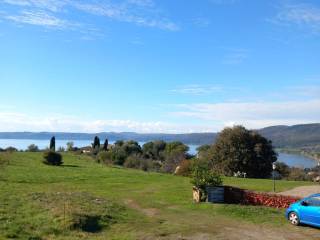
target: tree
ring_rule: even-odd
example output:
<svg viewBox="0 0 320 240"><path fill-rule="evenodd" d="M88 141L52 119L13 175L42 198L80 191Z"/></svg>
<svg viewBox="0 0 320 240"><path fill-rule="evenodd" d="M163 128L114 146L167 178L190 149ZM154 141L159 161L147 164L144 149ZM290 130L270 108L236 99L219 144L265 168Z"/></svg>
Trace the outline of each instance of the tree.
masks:
<svg viewBox="0 0 320 240"><path fill-rule="evenodd" d="M28 151L31 152L38 152L39 150L38 146L34 144L32 144L28 146Z"/></svg>
<svg viewBox="0 0 320 240"><path fill-rule="evenodd" d="M140 157L140 156L142 152L140 145L135 141L125 141L127 142L121 141L117 141L114 146L109 150L111 151L104 151L98 154L98 161L100 161L110 163L110 161L114 164L119 165L123 165L127 158L134 155Z"/></svg>
<svg viewBox="0 0 320 240"><path fill-rule="evenodd" d="M58 148L58 152L64 152L65 150L65 148L61 146Z"/></svg>
<svg viewBox="0 0 320 240"><path fill-rule="evenodd" d="M43 157L44 157L44 161L43 162L48 165L59 166L62 164L63 164L62 159L62 155L58 153L51 151L45 151Z"/></svg>
<svg viewBox="0 0 320 240"><path fill-rule="evenodd" d="M171 143L167 143L164 151L163 152L164 159L163 166L163 171L169 173L173 173L181 162L186 159L186 156L189 149L189 147L180 142L169 142Z"/></svg>
<svg viewBox="0 0 320 240"><path fill-rule="evenodd" d="M153 142L148 142L144 144L142 148L143 156L146 158L154 160L163 160L162 155L161 153L163 152L166 146L166 142L162 141L151 141Z"/></svg>
<svg viewBox="0 0 320 240"><path fill-rule="evenodd" d="M100 148L100 140L98 136L95 136L93 144L92 143L93 152L95 155L99 152Z"/></svg>
<svg viewBox="0 0 320 240"><path fill-rule="evenodd" d="M104 146L103 144L103 149L104 151L108 151L108 139L105 139Z"/></svg>
<svg viewBox="0 0 320 240"><path fill-rule="evenodd" d="M18 149L14 147L10 146L6 148L5 151L8 152L18 152Z"/></svg>
<svg viewBox="0 0 320 240"><path fill-rule="evenodd" d="M124 143L124 141L122 140L118 140L113 144L116 146L120 146L121 147Z"/></svg>
<svg viewBox="0 0 320 240"><path fill-rule="evenodd" d="M278 161L274 164L276 164L276 171L280 174L281 178L287 178L289 176L291 168L290 170L290 168L287 164L283 162L278 162Z"/></svg>
<svg viewBox="0 0 320 240"><path fill-rule="evenodd" d="M68 142L66 143L67 147L67 151L73 151L74 144L71 140L71 142Z"/></svg>
<svg viewBox="0 0 320 240"><path fill-rule="evenodd" d="M55 151L55 137L53 136L50 141L50 146L49 147L50 151L56 152Z"/></svg>
<svg viewBox="0 0 320 240"><path fill-rule="evenodd" d="M241 126L236 126L232 128L225 128L219 135L215 143L209 151L210 161L212 169L224 175L231 176L238 171L246 173L247 177L258 178L269 178L272 170L272 163L277 160L277 155L272 146L271 142L254 131L250 131Z"/></svg>
<svg viewBox="0 0 320 240"><path fill-rule="evenodd" d="M197 153L198 158L204 159L208 159L209 155L208 157L208 153L211 151L209 151L211 147L210 145L204 145L200 146L196 149L198 153L198 155Z"/></svg>
<svg viewBox="0 0 320 240"><path fill-rule="evenodd" d="M124 143L121 147L125 152L127 156L134 154L141 154L142 152L141 146L140 146L138 142L132 140L128 141L124 142Z"/></svg>

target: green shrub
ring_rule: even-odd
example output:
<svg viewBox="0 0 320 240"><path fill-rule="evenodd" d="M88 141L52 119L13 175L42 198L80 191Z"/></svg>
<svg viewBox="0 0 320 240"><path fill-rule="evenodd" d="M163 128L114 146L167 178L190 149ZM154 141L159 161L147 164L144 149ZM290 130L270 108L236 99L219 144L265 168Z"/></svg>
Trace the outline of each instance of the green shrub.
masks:
<svg viewBox="0 0 320 240"><path fill-rule="evenodd" d="M124 164L125 167L128 168L134 168L139 169L140 167L141 159L139 157L135 156L129 156L126 160Z"/></svg>
<svg viewBox="0 0 320 240"><path fill-rule="evenodd" d="M304 170L299 168L293 167L289 169L291 170L290 171L287 177L287 180L300 181L305 181L312 180L310 176L308 176Z"/></svg>
<svg viewBox="0 0 320 240"><path fill-rule="evenodd" d="M96 161L100 163L104 163L108 165L113 164L113 155L111 151L101 151L103 152L99 152L96 158Z"/></svg>
<svg viewBox="0 0 320 240"><path fill-rule="evenodd" d="M192 160L183 160L179 165L177 170L176 170L175 174L181 176L188 176L192 175Z"/></svg>
<svg viewBox="0 0 320 240"><path fill-rule="evenodd" d="M204 189L208 186L221 186L223 183L221 176L215 172L211 170L204 168L200 167L196 167L193 171L193 178L191 182L193 185L199 188Z"/></svg>
<svg viewBox="0 0 320 240"><path fill-rule="evenodd" d="M27 151L32 152L38 152L39 150L38 146L34 144L30 144L32 145L29 145Z"/></svg>
<svg viewBox="0 0 320 240"><path fill-rule="evenodd" d="M221 186L223 183L222 179L219 174L210 169L206 166L202 164L195 164L193 170L191 183L200 190L201 194L201 201L205 201L207 197L207 192L206 188L209 186Z"/></svg>
<svg viewBox="0 0 320 240"><path fill-rule="evenodd" d="M62 155L56 152L50 151L45 151L43 155L44 159L44 163L49 165L60 166L62 163L63 165L62 159Z"/></svg>
<svg viewBox="0 0 320 240"><path fill-rule="evenodd" d="M18 149L14 147L13 147L10 146L6 148L5 151L8 152L18 152Z"/></svg>
<svg viewBox="0 0 320 240"><path fill-rule="evenodd" d="M128 157L125 162L124 165L126 168L131 168L140 169L145 171L149 170L149 169L151 165L147 159L143 159L140 155L132 155Z"/></svg>

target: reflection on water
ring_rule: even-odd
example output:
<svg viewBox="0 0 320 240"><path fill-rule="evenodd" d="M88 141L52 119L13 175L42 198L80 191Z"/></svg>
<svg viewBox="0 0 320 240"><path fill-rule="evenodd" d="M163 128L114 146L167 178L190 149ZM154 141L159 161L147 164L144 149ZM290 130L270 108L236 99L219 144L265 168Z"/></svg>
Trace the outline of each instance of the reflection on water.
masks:
<svg viewBox="0 0 320 240"><path fill-rule="evenodd" d="M31 144L37 145L41 149L46 149L49 145L49 140L45 140L15 139L0 139L0 148L5 148L11 146L16 148L20 150L25 150ZM278 157L278 161L283 162L290 166L294 166L298 167L309 168L313 167L317 165L317 161L307 157L300 155L283 153L279 153ZM66 147L67 142L71 141L74 142L74 146L79 147L90 146L93 140L56 140L56 148L62 147ZM189 145L190 148L189 153L192 154L197 154L196 148L197 150L198 145ZM141 142L138 144L142 145L145 143ZM110 141L110 145L115 142Z"/></svg>
<svg viewBox="0 0 320 240"><path fill-rule="evenodd" d="M303 155L294 154L282 153L278 153L278 161L284 162L285 163L290 166L293 166L305 168L311 168L317 166L318 163L319 162L311 158L303 156Z"/></svg>

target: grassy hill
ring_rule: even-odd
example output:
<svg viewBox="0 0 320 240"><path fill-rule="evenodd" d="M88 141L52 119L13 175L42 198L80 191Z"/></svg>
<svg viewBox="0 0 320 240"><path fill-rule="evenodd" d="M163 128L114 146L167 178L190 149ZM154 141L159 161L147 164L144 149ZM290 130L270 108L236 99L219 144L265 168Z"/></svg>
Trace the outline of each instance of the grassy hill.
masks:
<svg viewBox="0 0 320 240"><path fill-rule="evenodd" d="M311 146L320 145L320 124L308 124L289 126L275 126L266 128L259 130L262 135L272 140L273 144L277 147L298 147Z"/></svg>
<svg viewBox="0 0 320 240"><path fill-rule="evenodd" d="M94 162L88 157L68 154L64 154L64 165L60 167L47 166L42 163L42 153L14 153L9 158L9 164L0 166L0 239L174 239L215 239L213 236L219 239L276 239L280 236L289 236L294 233L294 239L317 239L316 231L312 229L306 230L289 226L283 216L283 210L261 207L217 204L193 204L192 199L190 179L176 176L103 166ZM261 191L269 191L273 188L271 180L224 178L225 184ZM277 181L278 192L298 186L310 184L306 182Z"/></svg>

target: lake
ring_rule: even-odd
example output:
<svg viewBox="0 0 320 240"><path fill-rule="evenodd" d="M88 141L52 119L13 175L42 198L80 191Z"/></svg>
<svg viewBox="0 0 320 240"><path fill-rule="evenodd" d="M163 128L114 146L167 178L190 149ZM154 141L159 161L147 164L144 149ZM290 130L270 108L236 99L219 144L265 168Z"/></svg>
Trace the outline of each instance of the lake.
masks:
<svg viewBox="0 0 320 240"><path fill-rule="evenodd" d="M315 167L319 163L315 160L301 155L284 153L279 153L278 157L278 161L281 161L285 163L290 166L293 166L307 168ZM22 139L0 139L0 148L5 148L11 146L16 148L20 150L25 150L31 144L37 145L41 149L46 149L49 145L49 140L42 140ZM79 147L90 146L93 140L56 140L56 148L62 147L66 147L66 143L71 141L74 142L74 146ZM197 153L196 149L199 145L189 145L190 148L189 153L191 154L195 154ZM113 144L114 142L113 140L108 143ZM141 142L138 144L142 145L145 143Z"/></svg>

